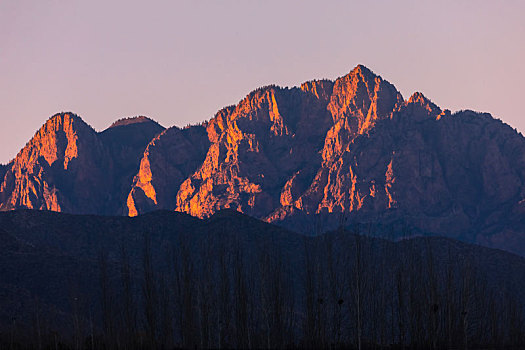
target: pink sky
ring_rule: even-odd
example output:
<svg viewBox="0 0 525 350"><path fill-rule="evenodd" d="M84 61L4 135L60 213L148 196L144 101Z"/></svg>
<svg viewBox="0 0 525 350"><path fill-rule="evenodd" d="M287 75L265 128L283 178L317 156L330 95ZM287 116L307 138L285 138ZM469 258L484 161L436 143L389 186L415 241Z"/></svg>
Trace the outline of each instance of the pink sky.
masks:
<svg viewBox="0 0 525 350"><path fill-rule="evenodd" d="M295 86L304 81L319 78L335 79L362 63L395 85L407 99L414 91L420 91L440 106L451 110L470 109L489 112L521 131L525 131L525 116L522 110L525 75L525 1L246 1L114 1L0 0L0 162L5 163L13 158L50 115L62 111L73 111L98 130L102 130L119 118L137 115L147 115L166 126L194 123L211 118L220 107L236 103L254 88L273 83L283 86Z"/></svg>

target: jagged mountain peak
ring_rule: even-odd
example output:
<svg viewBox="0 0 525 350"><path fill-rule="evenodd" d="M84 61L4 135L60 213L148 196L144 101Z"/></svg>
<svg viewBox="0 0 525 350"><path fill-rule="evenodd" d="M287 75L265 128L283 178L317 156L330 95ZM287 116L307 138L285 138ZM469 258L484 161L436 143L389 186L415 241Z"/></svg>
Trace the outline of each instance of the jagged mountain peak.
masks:
<svg viewBox="0 0 525 350"><path fill-rule="evenodd" d="M82 213L137 215L158 209L176 210L201 217L211 216L220 209L229 208L269 221L301 223L296 218L305 218L322 213L329 215L347 215L356 221L381 219L391 222L404 218L420 231L464 236L473 241L503 247L503 243L490 235L509 235L513 225L494 225L507 217L517 227L524 227L517 213L524 213L525 182L525 139L488 115L465 111L451 115L450 111L441 109L419 91L405 101L395 86L363 65L358 65L347 74L335 80L311 80L291 89L270 85L252 91L236 105L220 109L209 122L181 129L176 127L165 129L147 117L127 118L98 133L86 127L79 117L71 113L60 113L51 118L10 165L1 168L0 209L33 208ZM520 238L517 247L525 247L525 238ZM497 226L504 232L494 232Z"/></svg>
<svg viewBox="0 0 525 350"><path fill-rule="evenodd" d="M135 130L124 128L111 128L110 132L98 133L75 113L69 112L61 112L50 117L7 167L0 169L1 180L0 187L0 210L24 208L53 210L74 213L123 213L123 204L132 179L138 168L138 163L148 142L163 128L155 122L141 123L145 126ZM121 186L126 187L125 194L110 193Z"/></svg>
<svg viewBox="0 0 525 350"><path fill-rule="evenodd" d="M301 90L308 93L312 93L317 99L329 101L331 94L332 96L334 82L330 80L326 79L320 80L313 80L302 83L300 87Z"/></svg>
<svg viewBox="0 0 525 350"><path fill-rule="evenodd" d="M361 64L359 64L347 74L343 76L336 79L335 84L339 82L346 85L354 90L366 88L370 96L373 93L374 89L382 85L387 85L392 88L398 93L400 94L394 86L386 80L365 66Z"/></svg>
<svg viewBox="0 0 525 350"><path fill-rule="evenodd" d="M77 115L70 112L62 112L54 115L47 120L34 136L18 154L9 167L0 186L0 210L21 208L40 209L75 212L75 205L78 201L81 193L90 202L97 202L96 198L90 198L87 186L90 177L89 173L96 172L94 164L101 161L102 155L101 143L97 139L97 132ZM75 196L64 196L64 192L74 192ZM82 173L82 177L76 177L78 173ZM75 197L70 200L65 197Z"/></svg>
<svg viewBox="0 0 525 350"><path fill-rule="evenodd" d="M422 106L425 106L430 109L435 110L440 110L440 108L435 104L421 92L414 92L408 100L407 103L410 104L418 104Z"/></svg>
<svg viewBox="0 0 525 350"><path fill-rule="evenodd" d="M408 110L408 114L417 119L424 119L430 117L439 119L446 114L442 113L442 110L421 92L414 92L405 104L405 108Z"/></svg>
<svg viewBox="0 0 525 350"><path fill-rule="evenodd" d="M410 103L417 103L426 104L431 103L431 102L427 97L426 98L422 92L416 91L410 97L407 102Z"/></svg>
<svg viewBox="0 0 525 350"><path fill-rule="evenodd" d="M221 109L219 112L226 111L231 107L234 109L238 108L242 106L249 105L256 101L269 95L275 94L277 92L283 89L283 88L275 84L269 84L256 88L251 91L235 105L229 106Z"/></svg>
<svg viewBox="0 0 525 350"><path fill-rule="evenodd" d="M17 156L15 163L31 164L37 161L39 157L43 157L50 166L56 161L60 159L64 160L64 167L67 168L69 161L78 156L78 139L79 133L85 135L92 135L96 133L94 129L75 113L69 112L62 112L54 115L49 118Z"/></svg>
<svg viewBox="0 0 525 350"><path fill-rule="evenodd" d="M83 120L79 115L75 113L70 111L65 111L67 112L62 111L54 114L48 118L47 122L55 120L65 120L70 119Z"/></svg>
<svg viewBox="0 0 525 350"><path fill-rule="evenodd" d="M94 128L83 120L78 114L71 112L62 112L52 115L44 124L40 130L58 130L57 128L69 127L80 128L86 128L90 129L94 131Z"/></svg>
<svg viewBox="0 0 525 350"><path fill-rule="evenodd" d="M350 112L358 117L366 118L371 106L373 107L371 112L375 114L374 117L382 118L389 114L396 105L400 104L403 100L401 93L389 82L362 65L358 65L348 74L337 79L334 83L334 88L331 103L335 109L340 109L340 112ZM334 110L334 115L342 114ZM348 111L349 106L351 110Z"/></svg>
<svg viewBox="0 0 525 350"><path fill-rule="evenodd" d="M360 75L365 78L368 79L374 79L379 76L377 75L371 70L369 68L362 64L358 64L354 69L352 69L348 75Z"/></svg>

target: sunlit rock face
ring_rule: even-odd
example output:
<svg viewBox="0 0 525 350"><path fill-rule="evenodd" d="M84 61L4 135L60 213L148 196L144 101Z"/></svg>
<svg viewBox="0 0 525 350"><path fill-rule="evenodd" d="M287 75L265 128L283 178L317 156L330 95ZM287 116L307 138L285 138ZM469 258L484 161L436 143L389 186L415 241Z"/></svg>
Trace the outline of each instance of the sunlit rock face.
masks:
<svg viewBox="0 0 525 350"><path fill-rule="evenodd" d="M122 201L126 194L119 195L117 186L129 176L128 190L133 175L136 171L135 166L129 166L129 162L138 163L145 145L156 133L153 129L149 130L143 124L140 130L144 135L138 138L135 132L132 139L118 134L125 131L108 130L99 134L79 117L71 113L60 113L50 118L13 160L2 178L0 189L0 209L4 210L24 208L80 213L104 214L124 212ZM135 145L141 141L136 138L143 140L141 145ZM158 125L159 131L164 129Z"/></svg>
<svg viewBox="0 0 525 350"><path fill-rule="evenodd" d="M151 140L147 146L140 161L139 170L133 180L131 190L128 194L126 203L128 215L133 216L157 209L167 209L174 210L176 206L176 195L183 181L194 172L202 163L209 145L205 127L201 126L194 126L183 129L173 127L166 130Z"/></svg>
<svg viewBox="0 0 525 350"><path fill-rule="evenodd" d="M310 81L293 88L267 86L253 91L236 105L221 109L212 119L203 124L182 129L173 127L166 130L146 117L120 120L101 133L96 132L75 115L63 113L51 118L11 163L0 168L0 209L33 208L79 213L135 215L158 209L175 210L206 218L220 209L231 208L256 217L303 231L317 227L321 216L324 228L347 222L371 222L388 225L401 223L412 231L447 235L475 242L516 251L525 248L525 139L512 128L487 114L465 111L452 114L447 110L442 110L418 91L406 101L392 84L360 65L339 79Z"/></svg>
<svg viewBox="0 0 525 350"><path fill-rule="evenodd" d="M396 105L390 116L377 122L374 127L341 146L342 152L330 162L324 162L307 191L295 202L287 207L278 208L273 214L267 217L268 221L285 222L287 226L299 227L304 221L304 214L317 214L342 213L350 222L397 223L402 222L413 230L455 237L520 253L525 251L525 227L522 217L524 211L525 139L513 129L488 115L467 111L451 114L447 111L442 111L419 92L406 101ZM332 215L332 224L338 220L339 215Z"/></svg>
<svg viewBox="0 0 525 350"><path fill-rule="evenodd" d="M96 211L98 198L94 198L89 189L97 185L97 178L103 174L97 174L100 162L104 162L106 157L101 143L97 138L95 131L74 114L62 113L51 117L20 152L12 163L5 175L0 189L1 203L2 209L26 208L73 212L80 211Z"/></svg>
<svg viewBox="0 0 525 350"><path fill-rule="evenodd" d="M295 209L309 213L359 210L363 204L363 184L356 185L356 175L347 159L350 146L357 137L368 133L380 121L392 118L394 111L405 103L400 93L392 85L362 66L358 66L347 75L335 81L313 81L302 84L300 88L287 89L271 86L259 89L250 94L236 106L223 109L208 123L207 130L211 145L202 166L183 183L177 196L177 210L201 217L208 216L219 208L232 208L270 221L279 220ZM390 185L385 184L385 168L382 181L383 189L377 189L377 197L384 196ZM366 194L375 190L375 186L366 185Z"/></svg>
<svg viewBox="0 0 525 350"><path fill-rule="evenodd" d="M328 93L332 90L332 82L311 82L302 89L283 89L273 86L262 88L250 94L236 106L222 110L206 125L210 145L203 163L198 170L183 182L177 196L177 209L201 217L207 216L220 208L232 208L259 217L267 215L279 205L284 186L294 174L303 181L310 181L321 162L322 140L331 123L331 118L326 109ZM320 99L313 90L321 93Z"/></svg>
<svg viewBox="0 0 525 350"><path fill-rule="evenodd" d="M305 83L299 88L287 89L271 86L256 90L235 106L222 109L207 125L210 146L202 165L182 183L176 197L176 210L205 218L220 208L234 208L245 213L294 228L304 229L305 218L328 214L328 225L336 223L343 217L352 222L401 222L417 230L466 238L471 241L499 245L509 235L523 244L525 237L517 233L510 221L500 219L521 210L524 188L524 163L525 145L523 137L513 129L488 115L467 111L452 114L442 110L418 91L405 101L395 87L363 66L358 66L347 75L335 81L316 81Z"/></svg>
<svg viewBox="0 0 525 350"><path fill-rule="evenodd" d="M105 213L115 215L128 215L126 200L133 182L134 177L137 173L145 149L149 142L157 135L165 130L164 128L154 121L145 117L137 117L118 120L107 129L100 133L99 136L108 152L110 157L110 168L107 173L111 175L105 181L111 181L109 195L111 196L106 205Z"/></svg>

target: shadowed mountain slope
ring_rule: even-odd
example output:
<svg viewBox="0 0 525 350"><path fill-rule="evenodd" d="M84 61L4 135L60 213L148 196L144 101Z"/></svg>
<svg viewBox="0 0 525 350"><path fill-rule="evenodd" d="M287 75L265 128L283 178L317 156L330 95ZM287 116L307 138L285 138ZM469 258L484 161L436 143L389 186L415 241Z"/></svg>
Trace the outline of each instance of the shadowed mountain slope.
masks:
<svg viewBox="0 0 525 350"><path fill-rule="evenodd" d="M163 127L148 119L139 123L131 123L112 127L102 132L98 133L77 116L71 113L61 113L50 118L8 166L0 186L0 209L5 210L24 208L48 210L75 213L122 214L126 196L134 175L138 170L138 163L147 144L156 134L162 131Z"/></svg>
<svg viewBox="0 0 525 350"><path fill-rule="evenodd" d="M346 75L335 80L316 80L303 83L300 87L284 88L272 85L256 89L236 105L221 109L209 122L183 129L172 127L166 130L146 117L120 120L98 134L78 117L65 113L52 117L5 170L1 170L0 210L24 208L44 209L72 213L134 216L158 209L180 211L202 218L211 216L218 210L228 208L302 232L311 232L322 221L324 230L336 227L342 223L371 222L383 225L399 224L409 227L415 233L446 236L503 249L525 255L525 138L515 130L488 114L466 111L452 113L437 106L418 91L406 101L392 84L360 64Z"/></svg>
<svg viewBox="0 0 525 350"><path fill-rule="evenodd" d="M359 328L363 341L372 344L410 344L423 349L434 342L440 347L464 342L465 333L469 344L520 344L523 329L525 297L525 259L512 254L444 238L417 238L394 242L372 237L386 235L365 225L354 226L350 231L339 230L313 237L298 234L231 210L221 210L206 220L171 211L156 211L136 217L83 216L43 211L22 210L0 213L0 345L9 346L9 341L28 345L80 342L98 347L116 342L131 347L192 347L202 342L203 347L245 348L248 339L256 347L283 348L291 345L325 347L332 343L355 344ZM149 334L150 323L157 327Z"/></svg>

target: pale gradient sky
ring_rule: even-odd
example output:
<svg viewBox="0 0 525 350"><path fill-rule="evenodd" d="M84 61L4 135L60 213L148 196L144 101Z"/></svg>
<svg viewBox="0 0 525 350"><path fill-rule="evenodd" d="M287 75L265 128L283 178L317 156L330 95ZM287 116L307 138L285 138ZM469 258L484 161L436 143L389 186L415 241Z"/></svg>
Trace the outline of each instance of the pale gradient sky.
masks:
<svg viewBox="0 0 525 350"><path fill-rule="evenodd" d="M525 71L525 1L234 1L120 1L0 0L0 162L5 163L13 158L49 116L61 111L73 111L98 130L102 130L121 117L147 115L166 126L180 126L209 119L221 107L236 103L254 88L273 83L283 86L295 86L306 80L343 76L360 62L394 84L406 99L415 91L421 91L442 108L486 111L525 132L525 115L523 111Z"/></svg>

